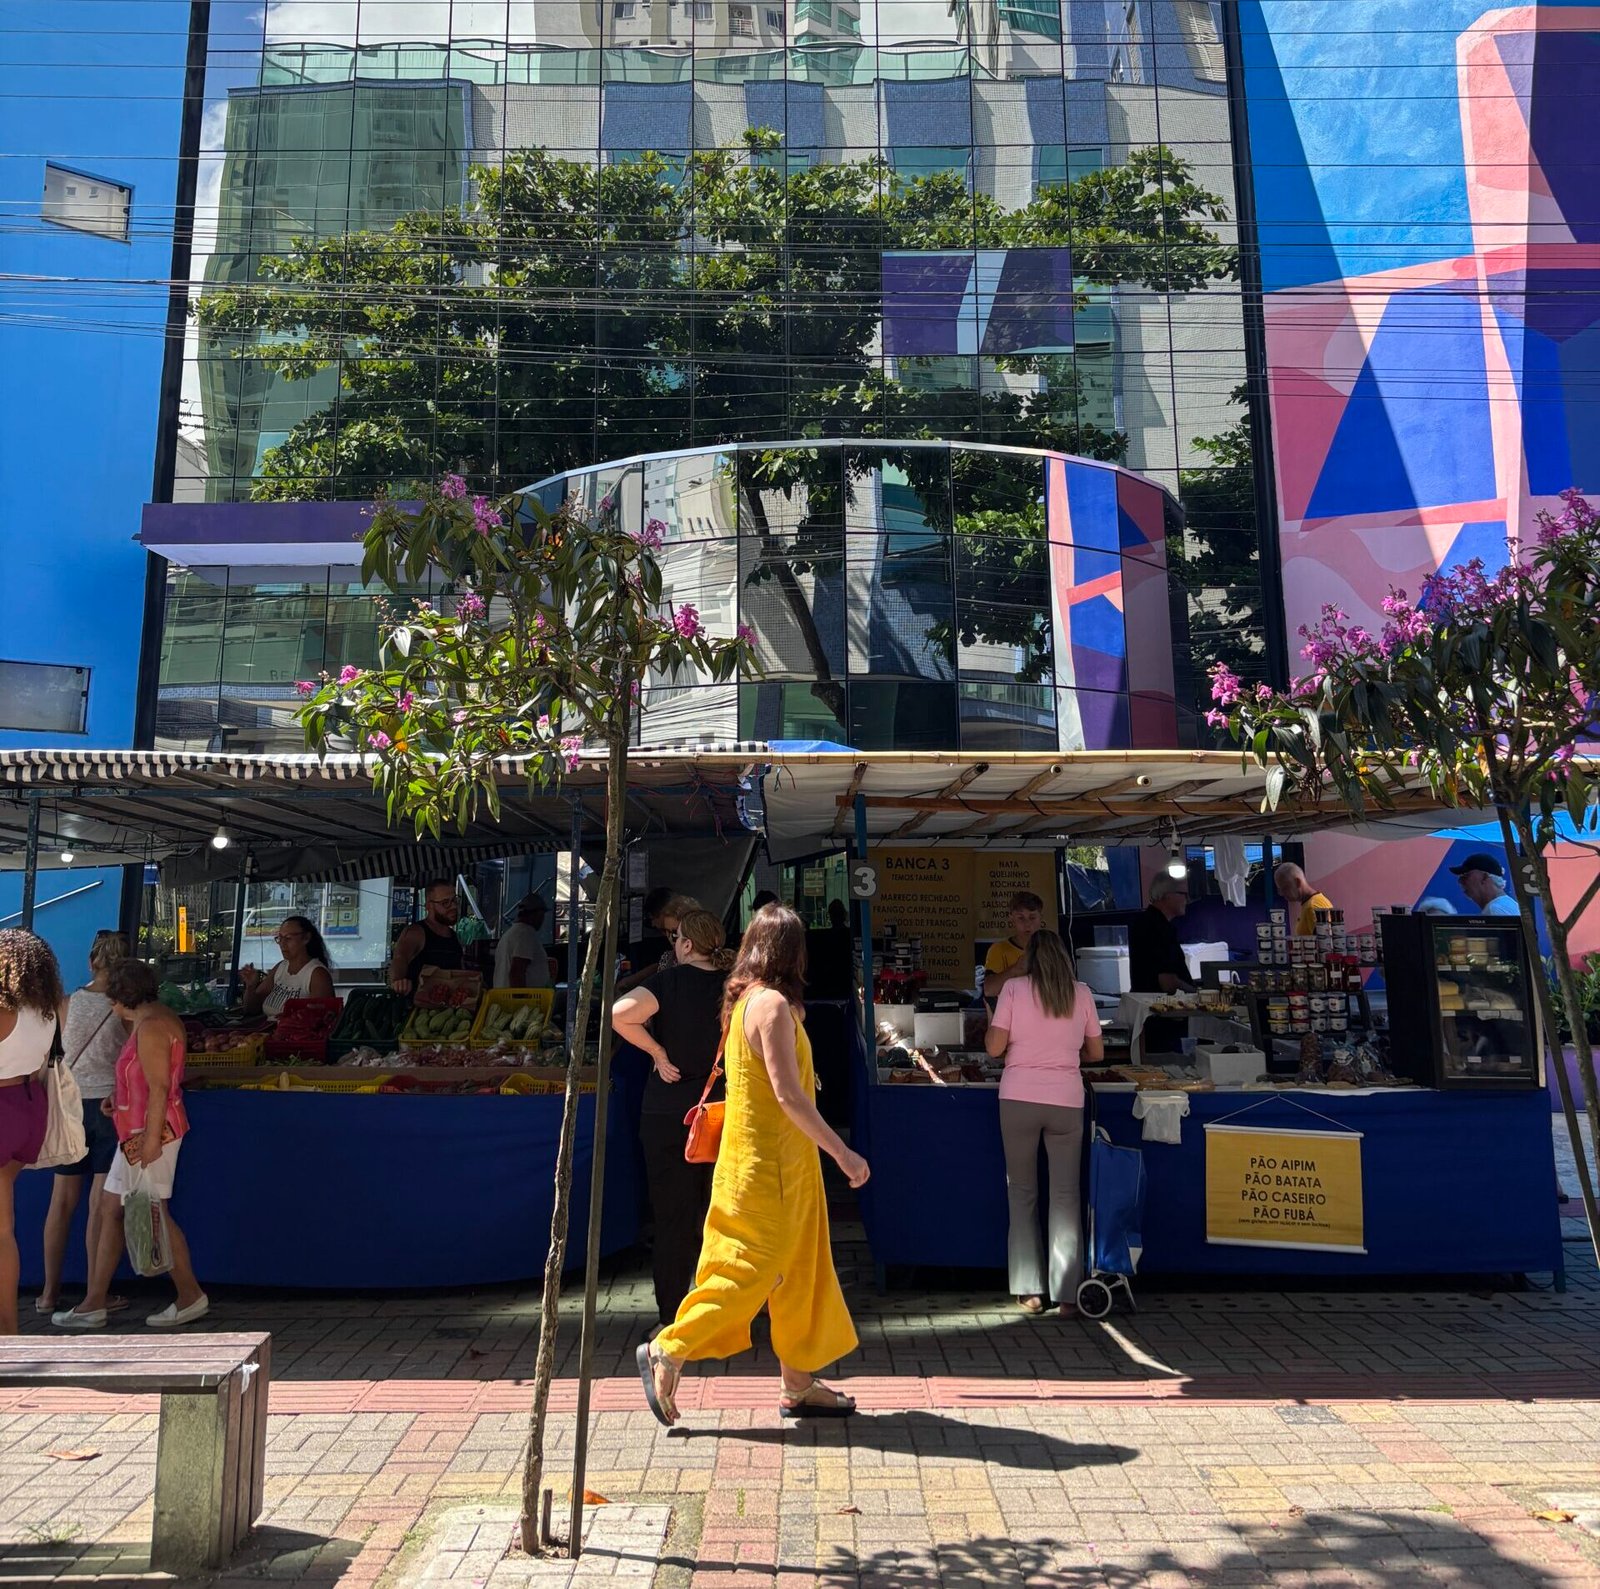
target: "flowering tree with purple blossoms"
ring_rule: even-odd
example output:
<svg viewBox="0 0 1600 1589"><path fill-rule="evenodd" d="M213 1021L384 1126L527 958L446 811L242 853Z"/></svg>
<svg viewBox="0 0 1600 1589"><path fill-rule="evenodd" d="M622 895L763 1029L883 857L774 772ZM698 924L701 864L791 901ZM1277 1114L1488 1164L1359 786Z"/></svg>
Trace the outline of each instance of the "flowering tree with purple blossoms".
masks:
<svg viewBox="0 0 1600 1589"><path fill-rule="evenodd" d="M1213 668L1211 726L1225 731L1268 771L1267 810L1285 801L1312 807L1333 797L1358 816L1395 809L1419 775L1448 806L1495 808L1519 884L1516 895L1530 959L1540 961L1535 904L1541 905L1554 957L1555 991L1542 976L1534 979L1577 1156L1592 1236L1597 1236L1594 1190L1558 1046L1562 1024L1572 1033L1589 1119L1600 1142L1600 1102L1580 991L1568 946L1572 931L1600 894L1600 869L1569 910L1557 909L1548 857L1564 813L1577 829L1576 842L1600 858L1600 775L1593 758L1600 726L1600 512L1575 489L1563 494L1561 513L1540 515L1538 540L1493 574L1479 560L1429 578L1415 598L1395 589L1383 603L1384 624L1376 636L1328 606L1314 628L1301 629L1308 672L1284 695L1263 686L1249 692L1225 666Z"/></svg>
<svg viewBox="0 0 1600 1589"><path fill-rule="evenodd" d="M299 685L307 744L321 753L346 742L366 752L392 821L434 837L484 811L498 815L505 758L515 757L530 792L557 786L587 749L604 749L607 768L606 841L592 931L578 986L555 1171L555 1200L546 1258L521 1524L524 1547L535 1548L549 1395L555 1360L580 1088L579 1077L596 983L608 1008L614 983L629 744L641 682L652 672L724 682L736 676L752 656L748 635L712 638L692 606L664 606L657 553L667 533L659 520L632 534L619 524L615 499L605 498L591 519L569 505L553 513L525 497L495 502L470 492L460 476L446 475L413 510L380 501L365 537L363 579L398 589L437 569L455 590L449 611L422 602L385 620L377 666ZM601 1032L602 1075L609 1048Z"/></svg>

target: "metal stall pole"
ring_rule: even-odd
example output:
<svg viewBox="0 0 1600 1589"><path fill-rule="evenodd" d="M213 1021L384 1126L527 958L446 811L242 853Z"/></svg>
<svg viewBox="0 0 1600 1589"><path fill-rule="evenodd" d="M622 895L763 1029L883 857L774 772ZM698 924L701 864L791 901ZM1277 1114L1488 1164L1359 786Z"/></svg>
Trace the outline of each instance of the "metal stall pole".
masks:
<svg viewBox="0 0 1600 1589"><path fill-rule="evenodd" d="M572 1044L576 1023L577 997L580 967L578 926L581 916L579 902L583 824L583 809L580 801L573 799L572 805L571 843L569 873L567 972L567 1000L564 1047L568 1063L572 1061Z"/></svg>
<svg viewBox="0 0 1600 1589"><path fill-rule="evenodd" d="M36 797L30 799L27 823L24 873L20 915L20 927L30 932L33 927L37 886L37 874L40 816L40 800Z"/></svg>
<svg viewBox="0 0 1600 1589"><path fill-rule="evenodd" d="M588 1222L584 1292L580 1332L577 1403L575 1416L574 1463L569 1521L568 1556L576 1561L581 1555L593 1360L605 1181L610 1069L613 1035L609 1014L615 995L620 906L625 893L623 876L614 879L604 944Z"/></svg>
<svg viewBox="0 0 1600 1589"><path fill-rule="evenodd" d="M235 920L233 926L230 972L226 1002L231 1005L240 995L240 966L248 887L252 866L251 853L247 847L243 855L236 890Z"/></svg>
<svg viewBox="0 0 1600 1589"><path fill-rule="evenodd" d="M870 1065L876 1050L873 986L872 923L871 895L859 899L862 942L862 963L864 1039ZM866 863L868 858L867 810L864 796L858 794L854 802L856 851L859 861Z"/></svg>

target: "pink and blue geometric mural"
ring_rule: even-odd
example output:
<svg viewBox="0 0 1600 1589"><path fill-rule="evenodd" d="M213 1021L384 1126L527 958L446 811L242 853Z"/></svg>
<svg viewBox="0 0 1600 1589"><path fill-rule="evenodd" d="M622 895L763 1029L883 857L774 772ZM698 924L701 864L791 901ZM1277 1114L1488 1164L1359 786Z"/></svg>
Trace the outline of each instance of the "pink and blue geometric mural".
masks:
<svg viewBox="0 0 1600 1589"><path fill-rule="evenodd" d="M1600 489L1600 187L1594 164L1593 106L1600 101L1600 6L1568 0L1489 10L1478 0L1242 0L1240 15L1264 293L1266 344L1286 616L1293 661L1299 629L1331 601L1371 627L1391 586L1416 592L1426 574L1477 558L1493 568L1534 537L1537 514L1567 488ZM1446 840L1372 850L1350 839L1318 842L1318 877L1369 903L1408 903L1441 886Z"/></svg>

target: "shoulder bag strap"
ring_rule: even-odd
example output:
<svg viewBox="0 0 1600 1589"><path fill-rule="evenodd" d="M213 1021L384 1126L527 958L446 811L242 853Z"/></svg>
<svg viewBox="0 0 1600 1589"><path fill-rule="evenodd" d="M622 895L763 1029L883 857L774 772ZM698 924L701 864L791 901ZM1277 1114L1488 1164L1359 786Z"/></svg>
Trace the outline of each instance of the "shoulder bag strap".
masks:
<svg viewBox="0 0 1600 1589"><path fill-rule="evenodd" d="M724 1026L721 1035L712 1068L696 1108L704 1108L717 1081L724 1074L724 1056L728 1032L728 1028Z"/></svg>
<svg viewBox="0 0 1600 1589"><path fill-rule="evenodd" d="M115 1008L109 1009L78 1050L70 1059L66 1059L62 1042L59 1015L57 1021L57 1030L52 1049L52 1058L64 1058L69 1068L76 1064L115 1013Z"/></svg>

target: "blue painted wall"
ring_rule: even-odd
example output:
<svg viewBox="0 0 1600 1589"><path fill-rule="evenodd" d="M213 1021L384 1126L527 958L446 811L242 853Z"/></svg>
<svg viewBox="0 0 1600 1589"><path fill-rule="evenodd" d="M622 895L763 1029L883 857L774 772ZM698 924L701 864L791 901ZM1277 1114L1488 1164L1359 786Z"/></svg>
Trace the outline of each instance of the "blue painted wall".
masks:
<svg viewBox="0 0 1600 1589"><path fill-rule="evenodd" d="M13 0L0 35L0 217L0 270L45 281L9 287L0 331L0 509L5 550L5 613L0 658L87 666L92 670L86 736L0 732L0 746L116 747L132 742L146 556L133 540L152 480L171 244L189 7L180 0ZM55 945L69 977L79 977L92 931L117 920L122 874L77 868L41 874L35 927ZM123 243L54 226L39 218L46 161L132 186L131 242ZM20 902L20 873L0 873L0 922L13 922Z"/></svg>

